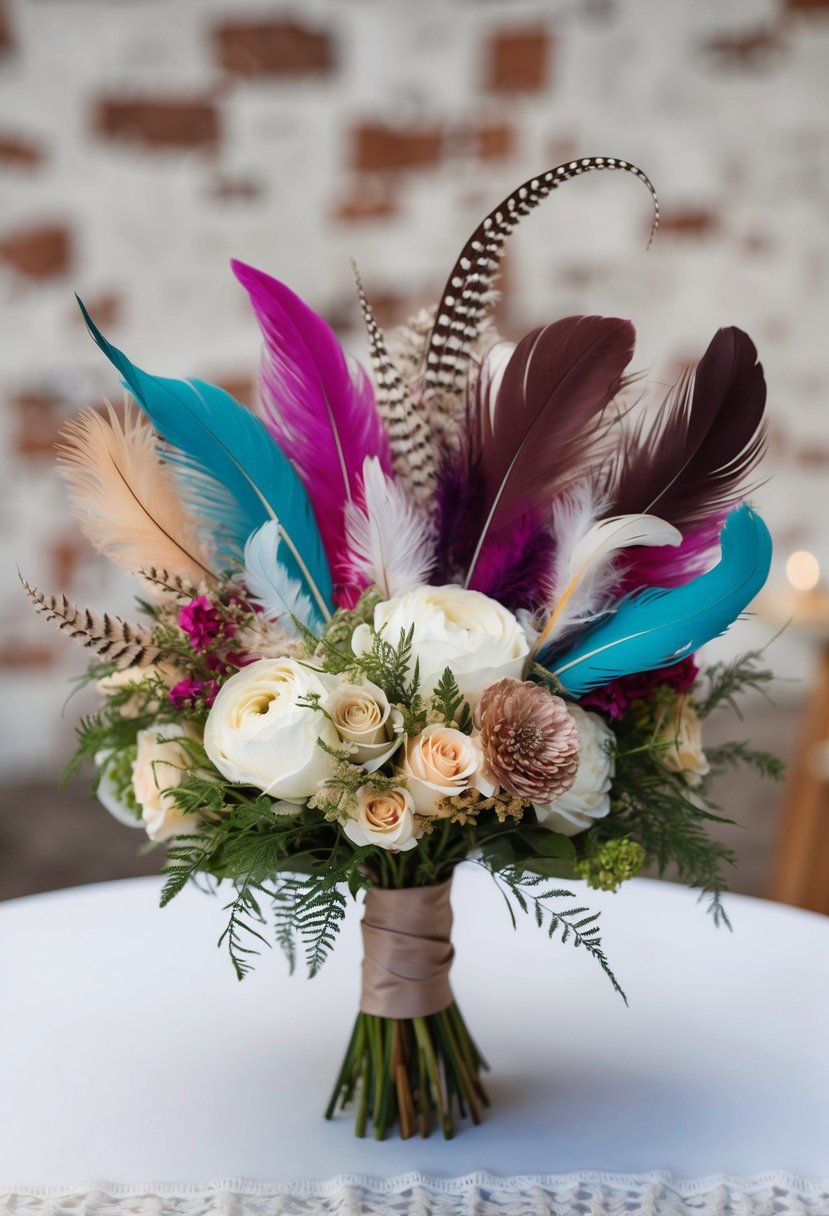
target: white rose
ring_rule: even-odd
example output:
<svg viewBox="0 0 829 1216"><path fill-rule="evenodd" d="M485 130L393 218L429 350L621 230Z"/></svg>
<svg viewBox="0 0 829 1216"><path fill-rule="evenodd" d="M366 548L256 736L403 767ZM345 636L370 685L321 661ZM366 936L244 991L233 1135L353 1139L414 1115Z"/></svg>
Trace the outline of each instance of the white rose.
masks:
<svg viewBox="0 0 829 1216"><path fill-rule="evenodd" d="M473 788L488 796L494 793L498 786L486 775L482 749L477 741L458 730L438 724L428 726L418 735L408 740L402 769L417 813L424 816L438 815L437 804L442 798L454 796Z"/></svg>
<svg viewBox="0 0 829 1216"><path fill-rule="evenodd" d="M612 747L615 742L615 735L599 716L571 703L568 708L577 725L580 745L579 763L575 781L568 791L552 803L541 805L534 803L539 822L551 830L570 836L589 828L594 821L607 815L610 808L610 792L615 769Z"/></svg>
<svg viewBox="0 0 829 1216"><path fill-rule="evenodd" d="M317 673L291 658L259 660L241 669L222 686L209 713L205 728L204 747L212 763L230 781L254 786L275 798L301 804L316 793L319 785L333 774L337 761L318 745L318 740L335 749L340 741L333 723L321 711L298 703L316 693L322 707L327 709L328 687Z"/></svg>
<svg viewBox="0 0 829 1216"><path fill-rule="evenodd" d="M349 820L343 824L345 835L358 846L371 845L394 851L407 851L416 846L413 799L407 790L400 788L382 790L365 784L357 793L358 809L357 817Z"/></svg>
<svg viewBox="0 0 829 1216"><path fill-rule="evenodd" d="M701 723L696 711L688 698L684 696L677 696L671 709L663 719L658 735L658 741L666 746L657 752L658 761L669 771L681 774L689 787L696 788L702 783L702 778L710 772L710 766L702 746Z"/></svg>
<svg viewBox="0 0 829 1216"><path fill-rule="evenodd" d="M396 646L402 630L407 633L413 627L413 660L419 660L421 692L426 695L432 692L447 667L451 668L461 691L474 706L487 685L507 676L522 677L529 650L528 640L515 616L496 601L479 592L452 585L437 587L424 585L377 605L374 612L374 627L390 643ZM352 644L356 653L363 653L371 648L371 632L368 625L360 625L354 632Z"/></svg>
<svg viewBox="0 0 829 1216"><path fill-rule="evenodd" d="M137 754L133 768L132 781L134 795L142 810L142 821L148 836L154 841L165 841L176 835L192 833L200 820L197 815L185 813L176 805L173 792L193 768L191 753L179 740L198 737L198 729L190 724L162 723L157 726L138 731L136 738Z"/></svg>
<svg viewBox="0 0 829 1216"><path fill-rule="evenodd" d="M402 742L403 721L401 712L391 707L385 693L377 686L367 681L359 685L338 682L332 687L328 697L327 710L342 742L353 745L352 762L366 767L368 771L375 771L392 756Z"/></svg>

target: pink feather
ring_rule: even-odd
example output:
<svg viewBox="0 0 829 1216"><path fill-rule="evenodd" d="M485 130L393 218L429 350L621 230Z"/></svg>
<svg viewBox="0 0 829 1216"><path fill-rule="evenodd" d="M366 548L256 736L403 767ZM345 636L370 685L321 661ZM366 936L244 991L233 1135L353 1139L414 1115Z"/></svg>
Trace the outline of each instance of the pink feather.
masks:
<svg viewBox="0 0 829 1216"><path fill-rule="evenodd" d="M365 457L376 456L384 473L391 475L391 458L388 436L375 404L371 381L357 364L352 370L336 337L326 322L283 284L254 268L234 260L231 269L248 292L265 341L260 376L262 418L281 449L295 466L309 496L335 580L339 582L349 565L345 524L346 503L362 504L362 470ZM340 603L345 593L335 585L335 597Z"/></svg>

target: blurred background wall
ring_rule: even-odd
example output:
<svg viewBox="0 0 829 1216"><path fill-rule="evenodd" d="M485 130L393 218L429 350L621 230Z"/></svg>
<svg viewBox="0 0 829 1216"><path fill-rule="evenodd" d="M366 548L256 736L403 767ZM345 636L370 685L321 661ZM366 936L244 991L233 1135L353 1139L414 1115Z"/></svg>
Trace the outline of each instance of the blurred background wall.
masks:
<svg viewBox="0 0 829 1216"><path fill-rule="evenodd" d="M806 546L829 568L827 509L829 350L829 1L803 0L306 0L292 5L254 0L8 0L0 8L0 614L0 768L7 806L0 816L6 894L78 879L75 858L108 830L134 852L134 838L81 804L83 790L58 801L53 781L69 751L82 697L60 708L85 656L28 609L15 569L40 588L110 611L130 611L131 582L94 555L72 524L54 468L53 445L62 422L79 408L120 393L115 376L87 338L72 296L77 290L108 337L154 373L212 378L249 402L255 391L259 333L227 264L231 255L253 262L285 281L330 319L353 351L363 349L350 265L354 257L382 325L392 325L437 296L460 246L479 219L522 179L577 155L626 157L646 169L660 193L664 216L653 249L644 252L651 211L647 194L631 176L604 173L569 183L521 226L505 261L499 324L509 335L574 311L631 316L639 331L638 367L663 380L701 353L718 325L738 324L755 338L770 383L770 480L755 496L776 537L776 580L787 552ZM745 781L725 792L731 810L752 828L738 837L749 859L747 887L763 889L774 830L775 791ZM756 705L743 730L786 751L806 684L781 683L777 711ZM809 678L815 652L791 629L769 656L786 680ZM728 652L765 642L775 630L756 619L738 627L724 644Z"/></svg>

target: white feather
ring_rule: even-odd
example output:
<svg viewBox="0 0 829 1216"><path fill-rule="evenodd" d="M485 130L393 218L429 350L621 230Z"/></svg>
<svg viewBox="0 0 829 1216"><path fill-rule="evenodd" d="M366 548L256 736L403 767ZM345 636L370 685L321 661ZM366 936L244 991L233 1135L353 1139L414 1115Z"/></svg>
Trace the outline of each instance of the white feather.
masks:
<svg viewBox="0 0 829 1216"><path fill-rule="evenodd" d="M279 560L278 551L280 540L279 522L275 520L269 520L248 536L244 551L244 580L253 602L260 607L266 619L276 621L293 635L297 632L293 617L297 618L306 624L310 624L313 617L313 608L309 597L304 592L299 581L291 577Z"/></svg>
<svg viewBox="0 0 829 1216"><path fill-rule="evenodd" d="M587 624L605 609L607 596L618 576L615 559L620 550L635 546L678 546L683 538L678 530L661 518L645 514L623 515L593 522L602 505L592 502L589 490L581 488L571 501L562 504L554 513L554 530L558 544L558 559L555 572L556 600L554 611L543 629L537 645L547 645L575 626Z"/></svg>
<svg viewBox="0 0 829 1216"><path fill-rule="evenodd" d="M377 457L366 457L363 467L364 507L349 502L345 509L345 522L350 562L355 572L377 586L386 598L393 597L427 581L434 562L434 545L431 524L426 514L412 503L404 489L384 475Z"/></svg>

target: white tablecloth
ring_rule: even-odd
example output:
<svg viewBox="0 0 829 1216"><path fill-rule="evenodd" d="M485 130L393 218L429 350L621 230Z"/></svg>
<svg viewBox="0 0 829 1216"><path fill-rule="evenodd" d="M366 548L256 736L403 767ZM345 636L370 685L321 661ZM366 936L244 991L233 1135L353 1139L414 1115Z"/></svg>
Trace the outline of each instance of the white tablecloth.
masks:
<svg viewBox="0 0 829 1216"><path fill-rule="evenodd" d="M550 941L527 920L515 931L488 875L469 866L456 877L453 987L493 1072L488 1083L494 1103L483 1127L462 1129L455 1140L356 1141L350 1114L326 1124L321 1117L351 1026L358 996L359 908L353 907L339 946L317 979L289 978L281 954L266 952L254 974L239 985L224 954L214 947L224 922L220 901L190 889L162 912L154 878L105 884L0 904L0 1193L21 1184L49 1187L103 1178L122 1184L155 1182L204 1183L216 1178L264 1180L277 1184L347 1175L385 1179L415 1171L443 1180L486 1170L498 1176L558 1174L589 1169L628 1174L664 1169L686 1179L718 1174L757 1176L777 1169L808 1178L829 1177L829 919L740 897L727 901L736 932L716 931L693 892L640 879L613 897L579 890L579 897L603 912L604 946L632 1004L628 1010L586 953Z"/></svg>

